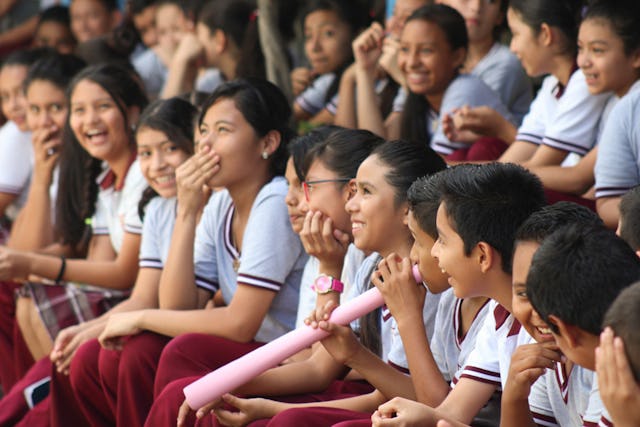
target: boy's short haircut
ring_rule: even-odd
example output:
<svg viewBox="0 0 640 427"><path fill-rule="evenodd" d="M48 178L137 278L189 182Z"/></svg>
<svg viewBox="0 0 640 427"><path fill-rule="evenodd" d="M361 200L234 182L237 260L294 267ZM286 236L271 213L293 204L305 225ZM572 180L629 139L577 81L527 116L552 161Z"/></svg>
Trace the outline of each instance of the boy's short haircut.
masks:
<svg viewBox="0 0 640 427"><path fill-rule="evenodd" d="M640 248L640 186L636 186L627 192L622 198L620 204L620 237L630 245L634 251L638 251Z"/></svg>
<svg viewBox="0 0 640 427"><path fill-rule="evenodd" d="M440 181L446 171L417 179L411 186L408 191L408 199L409 207L417 223L421 229L434 239L438 237L436 222L437 212L441 199Z"/></svg>
<svg viewBox="0 0 640 427"><path fill-rule="evenodd" d="M491 163L482 165L466 164L455 166L444 172L445 176L441 181L442 202L451 225L464 242L465 255L469 255L473 247L480 242L487 242L501 255L503 271L510 274L512 267L512 255L516 230L532 213L538 210L546 203L542 184L537 177L519 165L508 163Z"/></svg>
<svg viewBox="0 0 640 427"><path fill-rule="evenodd" d="M640 260L626 242L604 227L586 227L580 223L562 228L545 239L534 255L527 279L527 294L534 308L557 335L559 329L548 319L552 314L566 323L577 327L593 335L599 335L605 312L622 290L640 278Z"/></svg>
<svg viewBox="0 0 640 427"><path fill-rule="evenodd" d="M571 202L562 201L554 204L546 206L530 215L518 229L516 233L516 242L533 242L542 243L544 239L562 227L572 224L579 224L592 227L604 226L602 219L593 211L581 205Z"/></svg>
<svg viewBox="0 0 640 427"><path fill-rule="evenodd" d="M55 5L48 8L42 11L38 19L38 29L44 22L55 22L70 28L70 18L69 11L68 7L59 5Z"/></svg>
<svg viewBox="0 0 640 427"><path fill-rule="evenodd" d="M612 328L616 336L620 337L624 343L626 355L635 378L635 382L640 382L640 330L638 327L640 323L640 282L636 282L621 292L607 311L602 325L603 328L608 326Z"/></svg>
<svg viewBox="0 0 640 427"><path fill-rule="evenodd" d="M138 15L142 13L147 8L155 5L157 1L155 0L129 0L128 4L129 12L133 15Z"/></svg>

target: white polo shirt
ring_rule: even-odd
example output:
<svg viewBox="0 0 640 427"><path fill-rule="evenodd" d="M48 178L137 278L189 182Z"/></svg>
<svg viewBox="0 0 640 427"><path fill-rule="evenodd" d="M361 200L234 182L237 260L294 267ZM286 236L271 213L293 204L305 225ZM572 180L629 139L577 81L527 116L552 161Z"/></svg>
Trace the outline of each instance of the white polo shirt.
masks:
<svg viewBox="0 0 640 427"><path fill-rule="evenodd" d="M494 385L498 388L504 388L508 375L511 357L517 346L530 343L533 339L512 315L503 307L493 300L489 304L489 312L486 317L483 325L476 338L476 346L469 356L460 378L466 378Z"/></svg>
<svg viewBox="0 0 640 427"><path fill-rule="evenodd" d="M13 121L9 121L0 128L0 193L5 193L17 196L13 203L7 207L5 214L10 220L15 220L20 209L24 204L27 198L32 170L34 162L34 157L30 132L22 132Z"/></svg>

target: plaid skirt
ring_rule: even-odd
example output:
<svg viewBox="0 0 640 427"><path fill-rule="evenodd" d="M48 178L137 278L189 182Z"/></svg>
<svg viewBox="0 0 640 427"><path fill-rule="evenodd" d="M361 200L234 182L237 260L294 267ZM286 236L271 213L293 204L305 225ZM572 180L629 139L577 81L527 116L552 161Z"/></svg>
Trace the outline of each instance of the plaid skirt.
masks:
<svg viewBox="0 0 640 427"><path fill-rule="evenodd" d="M27 282L18 291L19 296L31 298L52 340L56 337L60 330L73 325L94 319L110 309L129 296L130 291L123 291L71 283L67 283L59 285L50 285L41 283Z"/></svg>

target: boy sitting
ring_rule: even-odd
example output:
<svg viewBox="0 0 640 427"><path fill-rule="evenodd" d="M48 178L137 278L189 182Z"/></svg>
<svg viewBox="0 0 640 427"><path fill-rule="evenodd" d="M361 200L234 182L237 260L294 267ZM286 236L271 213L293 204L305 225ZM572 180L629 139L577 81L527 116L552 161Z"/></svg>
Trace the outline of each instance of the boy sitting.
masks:
<svg viewBox="0 0 640 427"><path fill-rule="evenodd" d="M458 298L483 296L491 298L490 311L476 340L476 347L469 356L460 379L444 401L436 409L404 399L396 398L380 406L372 417L372 424L384 426L407 425L434 426L442 417L454 425L470 422L498 388L506 382L511 354L518 345L532 340L526 332L520 335L520 325L511 314L511 262L516 230L532 214L544 205L544 197L541 182L533 175L518 165L493 163L484 165L459 165L448 170L446 179L441 180L442 200L438 210L436 221L439 237L431 253L438 259L440 268L450 275L449 282Z"/></svg>
<svg viewBox="0 0 640 427"><path fill-rule="evenodd" d="M621 290L640 278L640 260L626 243L611 232L600 227L588 227L572 225L558 231L546 239L534 255L526 283L528 296L534 308L547 325L559 349L568 360L589 370L595 370L595 349L598 344L604 314ZM612 424L600 400L597 381L593 380L593 388L583 420L585 426L596 426L600 422L610 426Z"/></svg>

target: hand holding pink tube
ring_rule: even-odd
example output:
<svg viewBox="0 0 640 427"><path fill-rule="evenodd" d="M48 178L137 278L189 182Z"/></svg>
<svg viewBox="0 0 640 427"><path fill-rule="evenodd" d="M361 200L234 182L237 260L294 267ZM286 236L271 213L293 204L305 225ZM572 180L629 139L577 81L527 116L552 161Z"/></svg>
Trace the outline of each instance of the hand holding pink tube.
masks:
<svg viewBox="0 0 640 427"><path fill-rule="evenodd" d="M277 365L288 357L318 341L326 337L328 333L320 329L314 329L308 326L303 326L288 333L206 375L183 389L187 402L191 408L197 409L244 384L261 373ZM332 312L329 321L339 324L345 325L382 305L384 301L378 290L373 288L337 308ZM417 266L413 266L413 273L418 283L422 282Z"/></svg>

